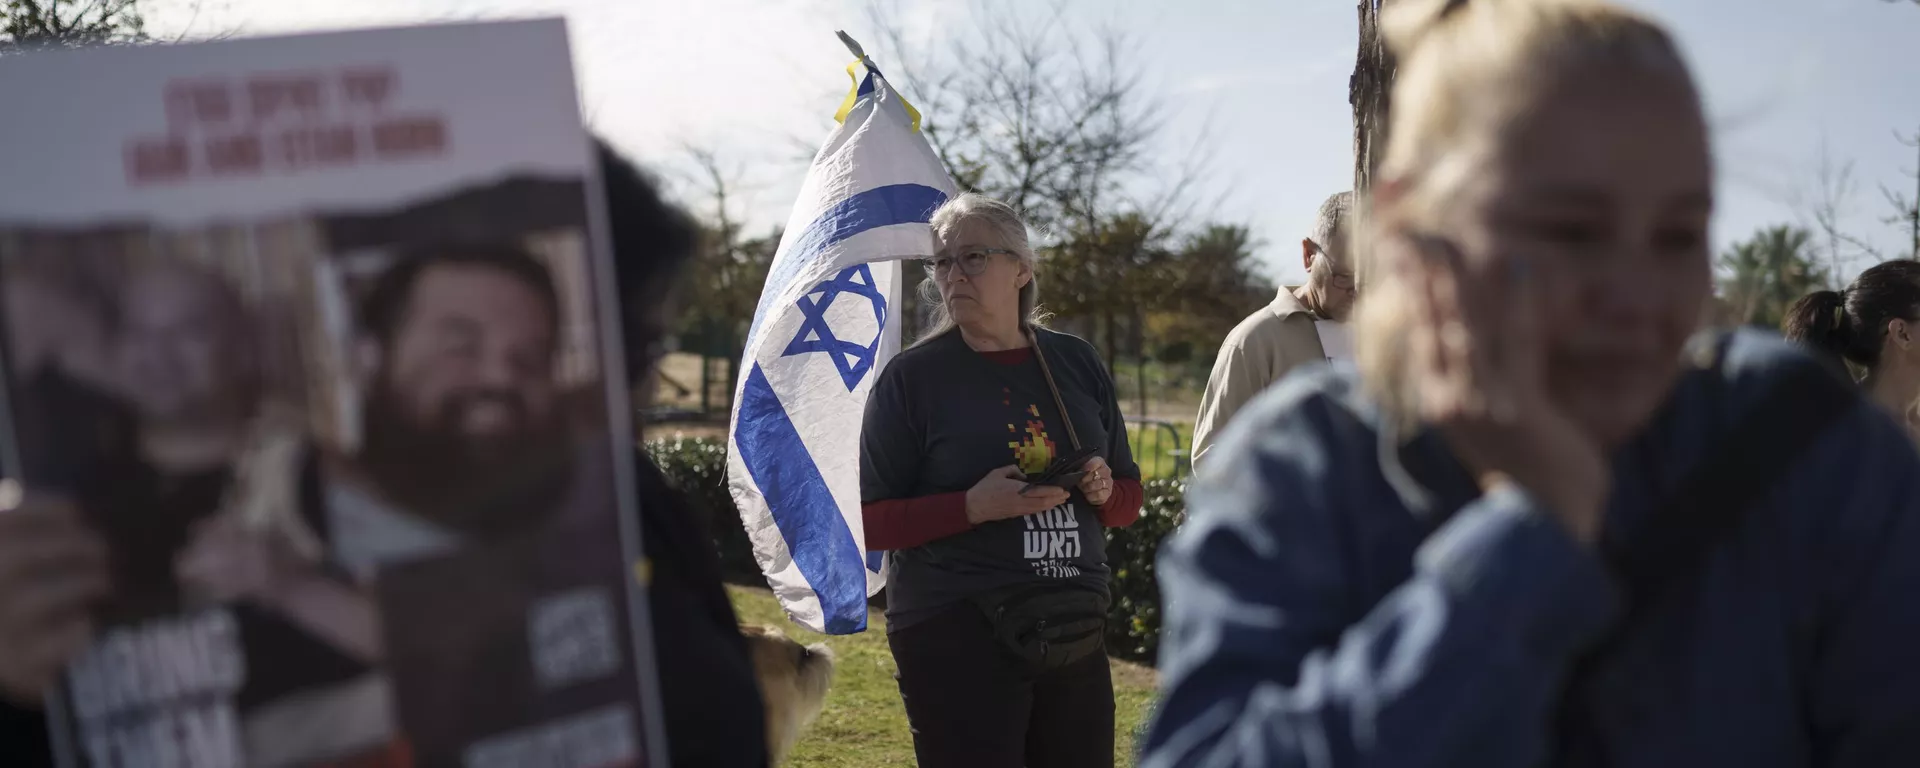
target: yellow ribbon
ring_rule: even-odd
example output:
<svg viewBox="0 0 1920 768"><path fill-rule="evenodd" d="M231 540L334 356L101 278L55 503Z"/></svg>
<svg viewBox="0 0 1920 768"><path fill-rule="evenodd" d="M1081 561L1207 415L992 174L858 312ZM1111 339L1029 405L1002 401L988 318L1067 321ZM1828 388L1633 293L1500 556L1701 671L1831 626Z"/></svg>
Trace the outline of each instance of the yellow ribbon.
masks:
<svg viewBox="0 0 1920 768"><path fill-rule="evenodd" d="M843 123L855 105L857 100L860 82L855 70L862 64L864 60L857 60L847 66L846 71L852 81L852 85L848 94L835 114L836 122ZM895 95L899 98L900 103L910 118L912 131L918 132L921 122L921 115L906 99L895 91Z"/></svg>

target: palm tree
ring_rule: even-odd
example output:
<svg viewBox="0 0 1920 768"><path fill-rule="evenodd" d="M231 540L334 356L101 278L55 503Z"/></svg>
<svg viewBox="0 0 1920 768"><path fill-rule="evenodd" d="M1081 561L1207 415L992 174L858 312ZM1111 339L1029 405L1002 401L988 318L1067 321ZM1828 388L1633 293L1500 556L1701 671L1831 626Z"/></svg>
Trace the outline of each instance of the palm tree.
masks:
<svg viewBox="0 0 1920 768"><path fill-rule="evenodd" d="M1759 230L1750 239L1735 244L1720 260L1720 264L1727 273L1722 279L1721 292L1735 322L1777 329L1790 305L1801 297L1826 285L1827 273L1815 260L1810 247L1811 235L1806 229L1781 225Z"/></svg>

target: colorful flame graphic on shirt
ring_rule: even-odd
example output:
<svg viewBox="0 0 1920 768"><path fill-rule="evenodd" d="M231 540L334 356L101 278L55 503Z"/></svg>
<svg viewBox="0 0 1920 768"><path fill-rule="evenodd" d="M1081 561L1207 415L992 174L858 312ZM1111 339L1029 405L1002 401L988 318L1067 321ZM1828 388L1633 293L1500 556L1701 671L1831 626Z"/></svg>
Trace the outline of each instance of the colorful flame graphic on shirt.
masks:
<svg viewBox="0 0 1920 768"><path fill-rule="evenodd" d="M1057 454L1055 443L1048 435L1036 406L1029 405L1026 410L1028 418L1023 431L1012 424L1008 424L1009 432L1016 435L1016 439L1008 443L1014 454L1016 464L1026 475L1036 475L1045 471Z"/></svg>

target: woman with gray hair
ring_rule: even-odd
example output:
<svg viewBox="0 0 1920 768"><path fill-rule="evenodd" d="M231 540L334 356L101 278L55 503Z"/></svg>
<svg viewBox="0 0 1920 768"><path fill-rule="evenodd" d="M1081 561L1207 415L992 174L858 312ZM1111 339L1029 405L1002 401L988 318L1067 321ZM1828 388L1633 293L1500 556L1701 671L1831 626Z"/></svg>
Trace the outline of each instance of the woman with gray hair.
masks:
<svg viewBox="0 0 1920 768"><path fill-rule="evenodd" d="M930 331L890 363L874 386L864 417L861 454L864 525L868 549L889 551L888 632L920 767L1002 768L1113 765L1114 695L1103 642L1110 576L1104 553L1104 527L1129 525L1139 515L1142 493L1111 377L1091 345L1078 338L1039 327L1034 256L1022 220L1011 206L970 192L953 198L931 216L937 250L926 266L938 313Z"/></svg>

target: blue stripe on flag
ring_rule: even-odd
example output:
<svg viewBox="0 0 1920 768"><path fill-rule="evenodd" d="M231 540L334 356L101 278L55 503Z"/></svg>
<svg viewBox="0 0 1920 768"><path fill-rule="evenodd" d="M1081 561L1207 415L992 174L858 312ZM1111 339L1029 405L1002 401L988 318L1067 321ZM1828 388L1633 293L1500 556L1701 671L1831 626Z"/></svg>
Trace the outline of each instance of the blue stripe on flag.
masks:
<svg viewBox="0 0 1920 768"><path fill-rule="evenodd" d="M757 340L759 328L772 314L769 307L802 269L812 265L820 253L840 242L871 229L907 223L926 223L932 212L948 199L946 194L936 188L917 184L895 184L874 188L851 196L830 207L813 221L795 239L787 255L769 274L748 335L750 342ZM747 354L754 354L754 346L750 343Z"/></svg>
<svg viewBox="0 0 1920 768"><path fill-rule="evenodd" d="M836 502L760 365L755 363L744 386L734 443L754 482L765 499L793 559L820 600L827 634L851 634L866 630L866 577L863 559Z"/></svg>

